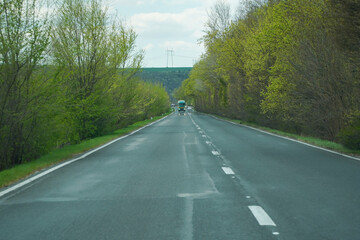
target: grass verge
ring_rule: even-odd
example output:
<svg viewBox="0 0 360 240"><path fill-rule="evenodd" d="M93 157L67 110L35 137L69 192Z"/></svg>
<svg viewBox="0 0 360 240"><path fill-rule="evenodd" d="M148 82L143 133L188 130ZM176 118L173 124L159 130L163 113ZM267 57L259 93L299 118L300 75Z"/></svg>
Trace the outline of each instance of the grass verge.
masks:
<svg viewBox="0 0 360 240"><path fill-rule="evenodd" d="M142 127L163 117L164 116L159 116L151 119L146 120L135 123L125 128L117 130L110 134L99 137L92 139L86 140L78 144L66 146L60 149L56 149L43 156L36 160L19 165L9 169L4 170L0 172L0 188L7 186L15 182L25 178L30 175L45 168L52 166L61 162L75 157L75 156L100 146L117 138L125 135ZM166 114L170 114L170 112Z"/></svg>
<svg viewBox="0 0 360 240"><path fill-rule="evenodd" d="M360 151L358 150L352 150L345 147L341 144L334 142L317 138L308 136L302 136L295 134L273 129L266 127L265 127L252 123L245 122L240 120L236 120L220 116L214 115L214 116L224 120L243 125L248 126L265 131L271 133L296 140L313 145L319 147L345 154L356 157L360 158Z"/></svg>

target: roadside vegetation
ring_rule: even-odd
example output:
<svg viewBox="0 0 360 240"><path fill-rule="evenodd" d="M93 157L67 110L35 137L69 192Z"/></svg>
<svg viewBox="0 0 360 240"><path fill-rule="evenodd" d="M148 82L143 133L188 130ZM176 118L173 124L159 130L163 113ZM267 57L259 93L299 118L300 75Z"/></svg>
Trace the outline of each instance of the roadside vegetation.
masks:
<svg viewBox="0 0 360 240"><path fill-rule="evenodd" d="M319 138L340 143L350 149L360 150L360 4L360 0L270 0L266 1L256 0L243 1L235 16L231 15L232 9L223 1L217 2L209 13L209 17L205 30L205 36L200 40L205 44L206 52L192 70L189 77L176 92L175 97L194 104L199 111L227 117L299 135Z"/></svg>
<svg viewBox="0 0 360 240"><path fill-rule="evenodd" d="M149 82L160 84L162 84L167 91L170 96L170 98L172 94L175 89L180 87L182 82L189 77L189 74L191 70L191 67L172 67L168 68L142 68L140 73L139 74L139 75L144 81ZM171 99L173 100L174 103L175 99Z"/></svg>
<svg viewBox="0 0 360 240"><path fill-rule="evenodd" d="M42 5L42 0L5 0L0 3L0 171L38 159L55 149L60 152L84 141L111 133L115 130L126 127L136 122L163 114L169 110L169 97L164 88L159 84L146 83L136 76L141 68L144 52L136 50L136 41L137 35L132 28L118 18L109 15L100 0L69 0L57 1L55 5Z"/></svg>
<svg viewBox="0 0 360 240"><path fill-rule="evenodd" d="M104 144L122 136L130 133L142 127L160 119L165 116L159 116L149 119L145 120L135 123L123 128L117 130L113 132L106 135L83 141L77 144L69 145L62 148L56 149L33 161L21 164L9 169L4 170L0 172L0 188L8 185L16 181L23 179L28 176L36 172L53 165L61 162L65 160L73 158L80 154L100 146ZM171 112L166 113L170 114Z"/></svg>

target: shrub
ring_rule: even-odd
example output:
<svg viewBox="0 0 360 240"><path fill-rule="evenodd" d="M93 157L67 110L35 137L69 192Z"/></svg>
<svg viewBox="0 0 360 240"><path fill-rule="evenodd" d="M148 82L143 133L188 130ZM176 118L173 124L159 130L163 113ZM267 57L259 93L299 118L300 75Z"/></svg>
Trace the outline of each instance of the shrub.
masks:
<svg viewBox="0 0 360 240"><path fill-rule="evenodd" d="M348 124L346 126L343 130L341 130L337 137L340 142L341 143L346 147L353 150L360 150L360 112L358 111L349 116Z"/></svg>

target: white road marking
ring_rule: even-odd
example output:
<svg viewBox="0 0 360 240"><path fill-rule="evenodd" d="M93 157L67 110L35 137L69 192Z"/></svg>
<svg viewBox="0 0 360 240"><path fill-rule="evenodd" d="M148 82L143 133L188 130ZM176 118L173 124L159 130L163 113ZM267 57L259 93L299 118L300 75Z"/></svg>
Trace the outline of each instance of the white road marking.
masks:
<svg viewBox="0 0 360 240"><path fill-rule="evenodd" d="M220 155L218 151L212 151L212 154L216 156L219 156Z"/></svg>
<svg viewBox="0 0 360 240"><path fill-rule="evenodd" d="M274 232L271 234L275 235L279 235L280 233L278 232Z"/></svg>
<svg viewBox="0 0 360 240"><path fill-rule="evenodd" d="M212 143L210 141L206 141L206 144L210 145Z"/></svg>
<svg viewBox="0 0 360 240"><path fill-rule="evenodd" d="M206 135L202 135L202 137L206 138Z"/></svg>
<svg viewBox="0 0 360 240"><path fill-rule="evenodd" d="M70 164L74 162L82 159L97 151L106 147L112 144L113 143L132 135L137 132L141 131L141 130L154 124L166 118L171 115L168 115L158 120L138 129L126 135L120 137L97 148L90 151L77 158L70 160L53 167L38 174L11 187L4 189L6 190L0 191L0 197L1 197L28 184L52 172L58 169Z"/></svg>
<svg viewBox="0 0 360 240"><path fill-rule="evenodd" d="M235 174L231 168L227 167L222 167L222 170L226 173L224 174L230 175L234 175Z"/></svg>
<svg viewBox="0 0 360 240"><path fill-rule="evenodd" d="M273 136L284 139L294 142L298 143L314 148L334 154L338 155L355 160L360 161L360 158L348 155L338 152L321 147L316 146L308 143L297 140L287 137L275 134L275 133L268 132L257 128L245 125L232 122L233 121L226 120L210 115L211 116L216 119L230 123L237 126L240 126L255 130L256 131L260 132Z"/></svg>
<svg viewBox="0 0 360 240"><path fill-rule="evenodd" d="M203 199L208 198L214 195L219 194L219 193L216 189L213 191L206 191L198 193L181 193L177 194L177 197L182 198L186 198L199 199Z"/></svg>
<svg viewBox="0 0 360 240"><path fill-rule="evenodd" d="M276 226L276 225L270 217L261 206L248 206L248 207L251 211L254 216L260 225L265 226L263 225L272 226Z"/></svg>
<svg viewBox="0 0 360 240"><path fill-rule="evenodd" d="M193 214L194 202L193 198L186 198L185 203L185 210L184 223L183 228L182 235L181 239L188 240L192 240L193 238Z"/></svg>

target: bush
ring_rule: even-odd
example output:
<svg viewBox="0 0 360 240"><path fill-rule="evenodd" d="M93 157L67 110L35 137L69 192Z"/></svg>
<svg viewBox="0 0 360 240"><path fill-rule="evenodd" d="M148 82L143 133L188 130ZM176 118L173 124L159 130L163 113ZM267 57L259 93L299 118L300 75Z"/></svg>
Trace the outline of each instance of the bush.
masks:
<svg viewBox="0 0 360 240"><path fill-rule="evenodd" d="M350 116L349 115L349 120L347 125L343 130L342 129L338 135L338 140L346 147L353 150L360 150L360 112L355 112L355 113Z"/></svg>

